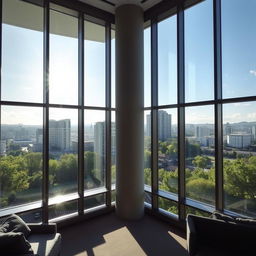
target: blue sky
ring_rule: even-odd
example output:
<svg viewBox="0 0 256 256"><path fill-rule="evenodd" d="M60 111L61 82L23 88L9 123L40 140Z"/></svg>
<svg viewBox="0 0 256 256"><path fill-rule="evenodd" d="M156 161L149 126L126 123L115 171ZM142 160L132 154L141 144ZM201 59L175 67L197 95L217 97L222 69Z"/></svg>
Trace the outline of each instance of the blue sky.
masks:
<svg viewBox="0 0 256 256"><path fill-rule="evenodd" d="M222 0L222 30L223 96L226 98L230 97L251 96L256 94L256 35L255 31L256 19L256 0L246 0L246 5L240 0ZM43 33L38 31L30 30L4 24L3 29L2 83L2 100L37 102L42 102L43 96ZM212 0L208 0L185 11L185 92L186 101L189 102L213 99L213 34L212 11ZM77 66L78 59L77 38L60 36L53 34L50 38L50 103L77 104ZM159 23L158 30L158 62L159 105L172 104L177 102L177 68L176 15ZM105 85L105 43L86 40L85 45L85 101L88 106L105 106L105 95L104 91ZM145 98L145 106L150 106L151 89L150 66L150 29L146 29L144 33L145 42L144 46ZM226 107L226 116L230 116L229 122L243 121L241 119L256 120L254 103L244 103L237 107ZM197 112L194 108L195 123L212 121L212 114L208 112L206 107ZM74 18L67 16L68 21L76 27L78 21ZM38 6L34 8L38 8L38 19L42 19L41 10ZM115 81L115 73L112 67L112 85ZM16 123L22 123L20 119L16 114ZM36 118L32 119L23 123L35 122ZM116 42L112 39L112 51ZM114 107L114 95L112 95L112 101ZM114 67L114 53L112 59ZM15 122L14 118L8 122Z"/></svg>

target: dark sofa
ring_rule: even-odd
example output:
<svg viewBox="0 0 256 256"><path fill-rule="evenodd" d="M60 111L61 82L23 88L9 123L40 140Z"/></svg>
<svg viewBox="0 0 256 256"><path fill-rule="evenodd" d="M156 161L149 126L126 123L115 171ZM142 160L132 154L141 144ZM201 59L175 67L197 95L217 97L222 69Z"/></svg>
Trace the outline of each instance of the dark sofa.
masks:
<svg viewBox="0 0 256 256"><path fill-rule="evenodd" d="M190 256L252 256L256 255L256 226L254 222L246 221L237 221L233 217L228 218L218 219L203 217L192 215L188 215L187 220L187 241L188 251Z"/></svg>

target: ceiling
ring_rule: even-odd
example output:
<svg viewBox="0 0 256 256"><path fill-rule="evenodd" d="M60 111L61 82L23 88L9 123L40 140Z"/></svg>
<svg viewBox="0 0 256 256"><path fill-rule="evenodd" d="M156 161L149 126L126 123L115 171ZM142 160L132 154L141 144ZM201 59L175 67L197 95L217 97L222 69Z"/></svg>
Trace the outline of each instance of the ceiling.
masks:
<svg viewBox="0 0 256 256"><path fill-rule="evenodd" d="M163 0L78 0L92 6L96 7L100 9L114 14L115 12L115 8L121 5L126 4L135 4L140 5L143 9L145 11L162 1Z"/></svg>

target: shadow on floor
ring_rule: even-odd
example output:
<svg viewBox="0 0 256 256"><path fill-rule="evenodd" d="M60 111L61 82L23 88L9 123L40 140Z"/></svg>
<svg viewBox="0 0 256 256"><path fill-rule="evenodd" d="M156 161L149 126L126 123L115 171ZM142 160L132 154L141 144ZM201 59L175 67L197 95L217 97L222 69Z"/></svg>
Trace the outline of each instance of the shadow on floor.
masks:
<svg viewBox="0 0 256 256"><path fill-rule="evenodd" d="M169 225L152 217L147 215L141 221L123 221L116 217L115 213L112 213L61 229L60 231L62 235L62 256L71 256L75 255L84 256L139 256L145 255L152 256L187 256L185 239L176 234L177 232Z"/></svg>

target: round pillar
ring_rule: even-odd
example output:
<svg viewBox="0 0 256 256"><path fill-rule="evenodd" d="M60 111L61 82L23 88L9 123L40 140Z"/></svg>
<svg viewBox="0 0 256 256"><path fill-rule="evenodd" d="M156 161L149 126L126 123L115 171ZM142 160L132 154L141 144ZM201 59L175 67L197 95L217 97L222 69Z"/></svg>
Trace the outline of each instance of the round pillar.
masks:
<svg viewBox="0 0 256 256"><path fill-rule="evenodd" d="M144 114L143 110L144 104L144 74L143 27L143 11L141 7L133 4L128 4L117 7L116 12L116 91L116 153L117 161L116 166L117 170L116 177L116 211L118 216L124 219L128 219L135 220L141 218L144 214L144 129Z"/></svg>

